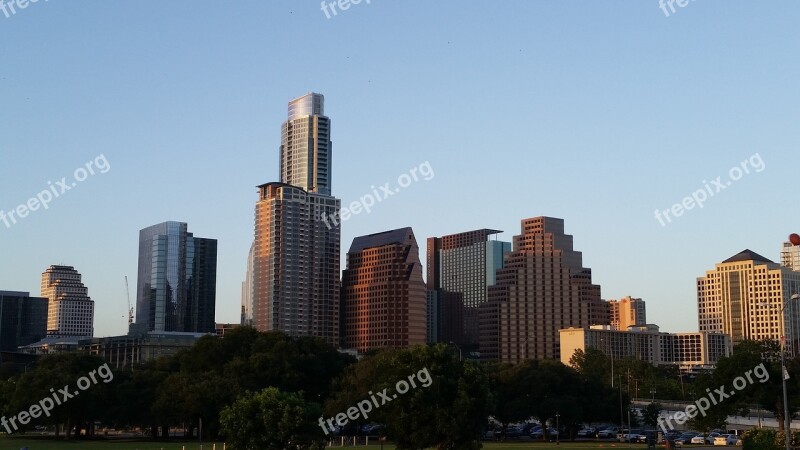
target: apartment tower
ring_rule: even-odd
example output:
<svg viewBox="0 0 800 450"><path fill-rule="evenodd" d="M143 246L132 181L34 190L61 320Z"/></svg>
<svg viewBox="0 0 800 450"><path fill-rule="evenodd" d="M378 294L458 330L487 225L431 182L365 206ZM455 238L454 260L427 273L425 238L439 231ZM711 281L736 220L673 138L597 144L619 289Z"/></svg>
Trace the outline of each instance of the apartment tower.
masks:
<svg viewBox="0 0 800 450"><path fill-rule="evenodd" d="M311 336L323 338L332 345L339 345L340 281L340 223L338 219L340 200L331 196L331 162L330 119L324 115L324 96L311 93L289 102L288 119L282 126L282 144L280 148L280 182L271 182L258 186L259 197L255 213L255 236L253 251L253 322L259 331L281 331L293 336Z"/></svg>
<svg viewBox="0 0 800 450"><path fill-rule="evenodd" d="M358 237L353 242L347 255L347 267L344 271L342 285L342 315L344 347L351 348L363 353L376 348L389 347L401 348L426 343L426 288L423 280L418 245L411 227Z"/></svg>
<svg viewBox="0 0 800 450"><path fill-rule="evenodd" d="M495 284L489 287L489 301L479 306L480 332L480 350L482 359L515 363L527 359L555 359L560 357L559 330L572 327L588 327L596 321L603 321L599 286L592 284L591 270L582 266L582 253L573 250L573 237L564 233L564 222L561 218L537 217L521 221L522 233L513 237L513 251L506 255L504 267L497 271Z"/></svg>
<svg viewBox="0 0 800 450"><path fill-rule="evenodd" d="M646 311L645 302L640 298L633 298L628 296L618 300L608 300L609 320L614 330L626 331L629 327L636 326L638 327L646 325Z"/></svg>

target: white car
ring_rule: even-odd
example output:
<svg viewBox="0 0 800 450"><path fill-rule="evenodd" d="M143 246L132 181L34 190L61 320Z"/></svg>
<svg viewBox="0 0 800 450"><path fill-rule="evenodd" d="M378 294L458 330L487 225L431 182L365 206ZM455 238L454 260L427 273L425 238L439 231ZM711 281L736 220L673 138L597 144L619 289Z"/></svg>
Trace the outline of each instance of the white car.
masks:
<svg viewBox="0 0 800 450"><path fill-rule="evenodd" d="M722 446L739 445L740 440L737 435L729 434L724 434L718 436L714 438L714 446Z"/></svg>
<svg viewBox="0 0 800 450"><path fill-rule="evenodd" d="M692 438L691 437L690 444L706 444L706 437L703 435L699 435Z"/></svg>

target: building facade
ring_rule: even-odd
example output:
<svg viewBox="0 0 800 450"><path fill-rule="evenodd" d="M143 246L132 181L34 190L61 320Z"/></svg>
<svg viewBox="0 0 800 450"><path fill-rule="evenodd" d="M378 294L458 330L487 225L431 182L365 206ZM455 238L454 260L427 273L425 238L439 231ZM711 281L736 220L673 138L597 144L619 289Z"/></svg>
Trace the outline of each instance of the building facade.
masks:
<svg viewBox="0 0 800 450"><path fill-rule="evenodd" d="M288 120L282 124L282 140L280 150L280 156L281 182L301 188L306 191L326 195L331 195L332 183L332 143L330 137L330 119L324 115L324 96L316 93L309 93L289 102L288 109Z"/></svg>
<svg viewBox="0 0 800 450"><path fill-rule="evenodd" d="M402 228L395 230L358 237L353 242L347 255L347 268L343 271L342 292L342 331L345 348L351 348L363 353L377 348L390 347L400 348L426 343L426 289L422 274L418 245L411 228Z"/></svg>
<svg viewBox="0 0 800 450"><path fill-rule="evenodd" d="M47 334L56 337L93 337L94 302L88 295L88 290L81 281L81 274L71 266L52 265L42 274L41 291L41 297L48 298Z"/></svg>
<svg viewBox="0 0 800 450"><path fill-rule="evenodd" d="M608 357L614 359L633 358L648 362L656 366L663 365L676 365L683 371L694 371L698 369L712 369L721 357L730 355L731 351L730 337L724 334L703 332L691 333L662 333L656 325L633 326L627 330L617 330L609 326L595 326L588 328L570 328L560 330L560 360L567 366L577 350L586 351L589 347L599 350Z"/></svg>
<svg viewBox="0 0 800 450"><path fill-rule="evenodd" d="M245 280L242 284L242 294L241 317L240 324L247 326L255 326L254 315L254 301L255 297L254 292L254 270L255 248L255 242L251 246L248 256L247 269Z"/></svg>
<svg viewBox="0 0 800 450"><path fill-rule="evenodd" d="M479 340L478 307L488 300L488 287L494 284L496 271L503 267L504 254L511 252L511 243L489 239L502 232L497 230L482 229L440 237L427 238L427 288L436 292L439 308L435 312L439 322L438 331L441 335L437 337L437 342L454 342L471 350L477 350ZM455 321L453 315L460 316L461 322ZM461 304L460 308L458 302L460 298Z"/></svg>
<svg viewBox="0 0 800 450"><path fill-rule="evenodd" d="M786 344L794 354L798 349L798 340L800 336L800 307L798 300L791 300L792 296L796 294L800 295L800 272L784 267L750 250L745 250L718 264L703 277L697 278L698 318L700 332L724 333L730 335L733 346L746 339L759 340L768 339L780 341L783 336L787 337Z"/></svg>
<svg viewBox="0 0 800 450"><path fill-rule="evenodd" d="M150 331L145 333L129 333L128 335L120 336L86 339L82 339L78 341L76 350L101 357L115 369L119 369L145 363L163 356L171 356L181 350L191 347L202 337L207 335L203 333L163 332Z"/></svg>
<svg viewBox="0 0 800 450"><path fill-rule="evenodd" d="M18 348L44 339L47 335L48 299L40 297L31 297L28 292L0 291L0 351L11 352L17 352Z"/></svg>
<svg viewBox="0 0 800 450"><path fill-rule="evenodd" d="M633 298L628 296L618 300L608 300L608 307L610 324L614 329L624 331L633 326L643 326L647 324L645 302L639 298Z"/></svg>
<svg viewBox="0 0 800 450"><path fill-rule="evenodd" d="M216 294L217 240L193 237L186 223L170 221L144 228L140 231L137 291L136 324L150 331L165 332L192 332L201 333L214 332Z"/></svg>
<svg viewBox="0 0 800 450"><path fill-rule="evenodd" d="M784 242L781 251L781 265L792 270L796 271L800 271L800 245L794 245L790 242L786 241L788 242Z"/></svg>
<svg viewBox="0 0 800 450"><path fill-rule="evenodd" d="M259 198L256 206L253 266L253 322L259 331L281 331L293 336L311 336L323 338L332 345L340 346L340 223L339 218L340 200L331 196L331 161L330 120L324 116L324 97L318 94L309 94L289 102L289 119L283 124L280 160L282 181L258 185Z"/></svg>
<svg viewBox="0 0 800 450"><path fill-rule="evenodd" d="M489 301L479 307L480 329L480 349L481 359L515 363L527 359L560 358L559 330L571 327L587 327L596 322L607 322L600 296L600 286L592 284L591 270L582 266L582 254L573 249L573 237L564 233L564 220L546 216L522 220L522 233L514 237L513 251L506 255L504 268L498 270L495 284L489 287Z"/></svg>

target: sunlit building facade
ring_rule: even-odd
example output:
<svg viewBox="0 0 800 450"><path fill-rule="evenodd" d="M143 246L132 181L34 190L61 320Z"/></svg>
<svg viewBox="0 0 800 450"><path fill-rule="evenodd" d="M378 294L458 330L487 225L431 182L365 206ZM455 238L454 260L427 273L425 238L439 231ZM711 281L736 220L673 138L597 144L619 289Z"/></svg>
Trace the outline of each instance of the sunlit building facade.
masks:
<svg viewBox="0 0 800 450"><path fill-rule="evenodd" d="M71 266L52 265L42 274L41 291L41 297L48 298L47 332L49 336L60 337L64 336L75 337L93 337L94 302L88 295L88 290L81 280L81 274Z"/></svg>
<svg viewBox="0 0 800 450"><path fill-rule="evenodd" d="M389 347L401 348L426 343L426 288L422 275L418 244L411 228L402 228L395 230L359 237L354 240L347 255L347 268L343 271L342 294L342 323L344 347L351 348L363 353L376 348Z"/></svg>

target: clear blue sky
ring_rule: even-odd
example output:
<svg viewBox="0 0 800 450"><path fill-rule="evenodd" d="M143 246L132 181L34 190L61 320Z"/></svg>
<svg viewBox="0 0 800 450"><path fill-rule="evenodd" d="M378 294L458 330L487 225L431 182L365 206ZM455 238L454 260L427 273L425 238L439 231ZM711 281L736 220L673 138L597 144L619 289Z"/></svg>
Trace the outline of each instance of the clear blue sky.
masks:
<svg viewBox="0 0 800 450"><path fill-rule="evenodd" d="M433 180L417 182L343 225L343 251L355 236L412 225L424 253L424 238L485 227L505 230L504 240L519 232L520 219L542 215L561 217L606 299L632 295L647 300L648 320L671 332L697 329L695 278L745 247L777 260L782 240L800 228L797 191L800 130L800 31L800 2L696 1L666 17L655 0L599 1L375 1L355 5L328 20L316 0L134 2L41 0L7 18L0 12L0 209L9 211L103 153L112 169L92 176L9 228L0 221L0 289L39 292L40 274L49 264L71 264L80 271L96 305L95 334L112 335L126 332L124 275L129 276L135 301L138 229L167 220L186 221L194 235L219 239L218 322L238 322L242 281L252 235L256 185L276 179L280 130L288 100L310 91L324 93L334 141L334 193L346 204L428 160L435 173ZM757 152L766 168L748 175L663 228L653 216L692 193Z"/></svg>

